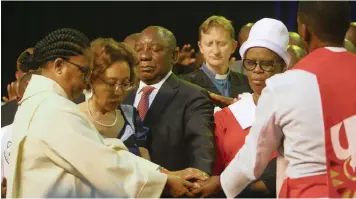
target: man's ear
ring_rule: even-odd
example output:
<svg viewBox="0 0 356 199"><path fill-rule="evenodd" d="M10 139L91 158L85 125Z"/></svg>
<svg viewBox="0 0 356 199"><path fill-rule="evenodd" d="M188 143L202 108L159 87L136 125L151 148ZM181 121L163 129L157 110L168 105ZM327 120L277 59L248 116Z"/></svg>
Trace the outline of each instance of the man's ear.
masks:
<svg viewBox="0 0 356 199"><path fill-rule="evenodd" d="M232 53L230 54L233 54L235 52L238 45L238 42L237 41L233 41L232 46Z"/></svg>
<svg viewBox="0 0 356 199"><path fill-rule="evenodd" d="M179 51L178 48L176 48L173 50L172 59L172 63L175 64L176 63L178 59L178 55Z"/></svg>
<svg viewBox="0 0 356 199"><path fill-rule="evenodd" d="M61 74L63 72L64 66L64 60L61 58L57 58L53 63L54 69L57 74Z"/></svg>
<svg viewBox="0 0 356 199"><path fill-rule="evenodd" d="M201 53L202 53L202 45L200 41L198 41L198 46Z"/></svg>

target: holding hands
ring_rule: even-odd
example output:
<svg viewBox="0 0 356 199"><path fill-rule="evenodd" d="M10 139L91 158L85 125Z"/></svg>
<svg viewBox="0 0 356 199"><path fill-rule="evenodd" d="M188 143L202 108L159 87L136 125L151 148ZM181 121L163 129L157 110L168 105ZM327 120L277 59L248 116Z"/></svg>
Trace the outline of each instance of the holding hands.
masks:
<svg viewBox="0 0 356 199"><path fill-rule="evenodd" d="M168 177L166 186L163 192L163 196L180 197L184 196L185 197L206 197L216 193L221 190L220 180L220 176L210 176L206 173L198 169L192 168L187 168L187 169L176 171L170 171L163 169L163 173L167 173ZM194 181L193 182L188 181Z"/></svg>

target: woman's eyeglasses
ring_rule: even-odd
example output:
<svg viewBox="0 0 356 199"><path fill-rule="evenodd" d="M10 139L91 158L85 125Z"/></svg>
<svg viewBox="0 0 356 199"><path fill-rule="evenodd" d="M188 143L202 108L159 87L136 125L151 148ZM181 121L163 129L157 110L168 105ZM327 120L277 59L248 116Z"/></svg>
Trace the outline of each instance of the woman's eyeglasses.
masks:
<svg viewBox="0 0 356 199"><path fill-rule="evenodd" d="M107 88L111 91L114 92L118 90L120 88L124 91L128 91L134 88L134 83L132 82L116 83L110 83L105 80L99 76L99 78L105 85L106 83Z"/></svg>
<svg viewBox="0 0 356 199"><path fill-rule="evenodd" d="M279 64L283 64L284 63L283 60L277 61L272 60L264 61L260 61L249 59L244 59L243 61L243 65L246 70L253 71L257 66L258 65L262 70L266 72L270 72L274 70L275 66Z"/></svg>

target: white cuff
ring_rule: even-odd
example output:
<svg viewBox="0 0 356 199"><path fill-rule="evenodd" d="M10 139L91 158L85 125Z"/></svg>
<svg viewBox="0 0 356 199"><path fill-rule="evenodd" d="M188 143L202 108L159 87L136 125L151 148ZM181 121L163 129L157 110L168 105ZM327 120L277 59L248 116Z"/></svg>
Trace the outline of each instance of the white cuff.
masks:
<svg viewBox="0 0 356 199"><path fill-rule="evenodd" d="M232 168L227 167L221 175L220 177L221 185L222 188L227 198L233 198L240 194L251 181L251 180L246 177L243 173L239 172L237 172Z"/></svg>

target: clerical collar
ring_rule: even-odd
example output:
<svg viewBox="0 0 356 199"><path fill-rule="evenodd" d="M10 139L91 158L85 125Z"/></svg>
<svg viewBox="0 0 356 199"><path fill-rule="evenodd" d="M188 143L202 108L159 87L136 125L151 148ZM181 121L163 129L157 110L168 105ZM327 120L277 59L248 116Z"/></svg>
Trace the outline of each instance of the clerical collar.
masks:
<svg viewBox="0 0 356 199"><path fill-rule="evenodd" d="M214 72L213 71L210 67L205 64L205 61L202 65L202 70L211 78L219 80L223 80L227 79L227 78L229 74L230 70L229 69L227 73L223 75L217 74Z"/></svg>

